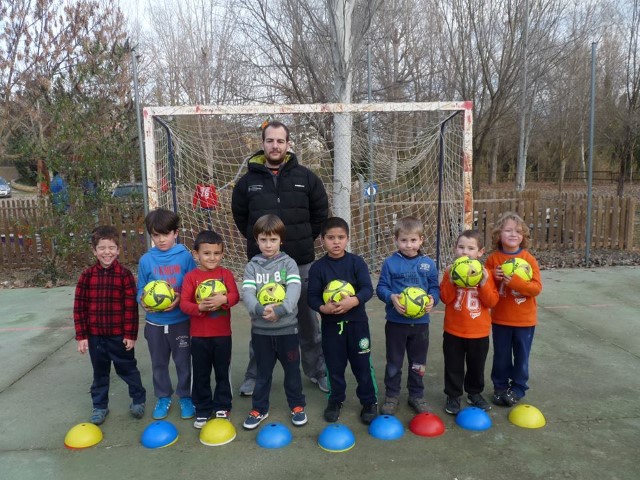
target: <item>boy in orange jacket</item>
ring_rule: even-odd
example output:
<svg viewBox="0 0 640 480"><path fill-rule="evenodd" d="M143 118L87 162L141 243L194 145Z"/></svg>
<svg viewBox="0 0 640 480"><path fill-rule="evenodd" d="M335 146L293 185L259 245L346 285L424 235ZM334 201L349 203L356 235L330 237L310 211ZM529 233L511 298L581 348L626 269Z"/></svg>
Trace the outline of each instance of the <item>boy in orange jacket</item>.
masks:
<svg viewBox="0 0 640 480"><path fill-rule="evenodd" d="M529 369L529 359L537 318L537 306L536 297L542 290L540 271L535 257L526 250L529 240L529 228L520 216L512 212L507 212L499 220L493 231L492 240L494 250L487 259L485 267L494 277L498 286L499 299L492 311L492 325L494 352L491 376L494 386L493 404L510 407L518 403L528 389ZM517 275L507 275L502 269L503 262L518 257L529 263L531 277L528 281Z"/></svg>
<svg viewBox="0 0 640 480"><path fill-rule="evenodd" d="M482 395L484 388L484 370L489 347L489 337L491 330L491 319L490 310L498 301L498 293L492 276L484 268L482 279L476 287L463 288L455 285L451 277L451 266L445 272L440 287L440 297L445 306L443 345L445 376L446 412L455 416L460 410L460 398L464 390L468 393L467 402L486 411L492 408ZM484 247L480 233L475 230L466 230L460 234L456 242L455 252L457 257L464 256L477 260L484 254ZM465 361L467 369L465 374Z"/></svg>

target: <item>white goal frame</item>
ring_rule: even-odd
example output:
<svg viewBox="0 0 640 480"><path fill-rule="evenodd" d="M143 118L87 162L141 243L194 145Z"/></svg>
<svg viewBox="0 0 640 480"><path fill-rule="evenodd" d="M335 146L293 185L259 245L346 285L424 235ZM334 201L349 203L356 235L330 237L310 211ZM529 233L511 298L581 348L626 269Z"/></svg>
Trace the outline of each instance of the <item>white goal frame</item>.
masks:
<svg viewBox="0 0 640 480"><path fill-rule="evenodd" d="M458 187L463 190L462 210L460 214L461 224L454 226L457 230L472 228L473 222L473 206L472 181L473 161L472 157L473 103L469 101L453 102L426 102L341 104L339 103L325 104L271 105L240 105L148 106L143 108L144 144L146 171L143 175L145 184L149 209L159 208L159 182L156 165L156 141L155 137L156 127L153 120L172 116L185 115L197 116L202 115L214 116L231 115L260 115L277 119L278 115L322 113L332 113L338 118L341 114L387 112L450 112L448 119L458 114L463 115L462 152L462 184ZM336 184L348 185L347 198L348 203L352 183L351 174L348 163L346 169L349 178L338 178L342 175L338 171L338 153L336 147L336 158L334 166L334 190ZM351 214L340 209L339 205L334 201L334 213L350 222ZM327 193L336 200L337 194L333 192L330 185L326 185ZM352 160L347 152L348 162ZM305 164L304 157L300 160ZM345 173L345 167L340 170ZM254 153L247 151L247 155ZM445 266L439 265L441 269ZM453 229L453 225L448 228Z"/></svg>

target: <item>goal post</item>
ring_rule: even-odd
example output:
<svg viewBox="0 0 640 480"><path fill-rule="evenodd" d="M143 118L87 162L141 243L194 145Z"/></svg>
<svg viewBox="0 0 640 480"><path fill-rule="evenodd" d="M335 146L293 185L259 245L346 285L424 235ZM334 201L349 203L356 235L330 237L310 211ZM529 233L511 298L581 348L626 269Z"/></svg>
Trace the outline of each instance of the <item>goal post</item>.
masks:
<svg viewBox="0 0 640 480"><path fill-rule="evenodd" d="M246 105L147 107L143 109L147 191L149 209L164 207L175 211L181 218L181 239L189 248L199 230L210 228L221 233L225 241L225 266L240 274L246 263L245 240L235 226L231 212L231 193L234 185L245 172L248 158L261 147L261 124L267 120L278 120L290 127L292 148L301 163L315 172L323 181L329 197L331 214L344 218L351 225L350 250L364 257L373 273L379 271L383 260L394 251L393 226L398 219L409 214L420 218L425 226L424 251L435 259L442 270L453 258L453 246L459 232L472 226L472 102L425 102L421 103L315 104L309 105ZM323 252L317 241L317 255Z"/></svg>

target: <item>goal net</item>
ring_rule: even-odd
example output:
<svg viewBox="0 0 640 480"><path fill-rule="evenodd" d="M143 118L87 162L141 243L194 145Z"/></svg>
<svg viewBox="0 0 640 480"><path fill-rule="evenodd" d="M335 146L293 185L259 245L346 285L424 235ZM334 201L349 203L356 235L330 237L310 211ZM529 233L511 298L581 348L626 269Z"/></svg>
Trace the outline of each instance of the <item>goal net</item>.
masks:
<svg viewBox="0 0 640 480"><path fill-rule="evenodd" d="M246 263L245 240L235 227L231 210L231 196L234 185L247 170L247 159L260 148L262 123L268 120L277 120L286 124L291 130L291 147L301 163L315 172L322 180L329 196L330 214L342 217L351 225L349 250L365 258L372 272L378 272L384 259L394 251L393 228L398 218L411 215L423 220L425 229L424 252L434 258L441 270L452 261L454 243L459 232L470 227L472 220L471 174L472 170L471 147L472 109L470 101L442 103L407 103L233 106L149 107L144 109L146 175L149 209L164 207L175 211L181 218L181 241L191 248L196 234L204 228L220 232L225 241L225 266L240 275ZM317 241L317 256L322 253L322 245Z"/></svg>

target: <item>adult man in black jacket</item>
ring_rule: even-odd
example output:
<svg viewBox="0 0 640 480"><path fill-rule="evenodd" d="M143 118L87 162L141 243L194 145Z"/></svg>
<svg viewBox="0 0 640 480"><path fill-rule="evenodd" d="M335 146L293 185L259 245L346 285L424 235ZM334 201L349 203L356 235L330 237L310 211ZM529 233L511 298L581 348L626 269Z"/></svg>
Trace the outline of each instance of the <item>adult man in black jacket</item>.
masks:
<svg viewBox="0 0 640 480"><path fill-rule="evenodd" d="M252 233L253 227L258 218L266 214L276 214L286 226L286 236L281 249L295 260L299 268L302 281L302 290L298 304L298 319L302 366L305 374L324 391L328 391L319 324L316 314L307 305L308 271L315 258L314 241L319 234L321 226L328 216L328 198L322 181L309 169L299 164L295 154L289 151L289 129L281 122L271 121L262 130L262 149L254 154L248 162L248 171L234 187L232 197L232 210L234 221L240 232L247 240L247 254L248 260L260 252ZM240 388L241 395L251 395L255 384L256 367L253 353L250 348L250 360L244 381Z"/></svg>

